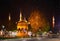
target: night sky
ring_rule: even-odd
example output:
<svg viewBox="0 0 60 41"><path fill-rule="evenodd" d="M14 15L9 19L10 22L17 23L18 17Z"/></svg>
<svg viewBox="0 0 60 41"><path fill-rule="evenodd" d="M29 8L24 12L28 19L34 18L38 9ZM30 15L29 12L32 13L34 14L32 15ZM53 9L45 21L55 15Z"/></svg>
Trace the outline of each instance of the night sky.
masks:
<svg viewBox="0 0 60 41"><path fill-rule="evenodd" d="M9 21L8 20L9 12L11 15L11 21L15 23L16 22L19 20L19 16L20 10L21 10L24 16L25 18L26 16L26 18L30 16L30 13L32 10L37 8L38 9L43 13L43 16L44 14L46 18L50 21L51 21L51 17L54 15L56 19L57 24L60 19L60 1L56 0L55 1L51 0L2 0L1 2L0 0L1 5L0 3L0 25L4 25L8 24Z"/></svg>

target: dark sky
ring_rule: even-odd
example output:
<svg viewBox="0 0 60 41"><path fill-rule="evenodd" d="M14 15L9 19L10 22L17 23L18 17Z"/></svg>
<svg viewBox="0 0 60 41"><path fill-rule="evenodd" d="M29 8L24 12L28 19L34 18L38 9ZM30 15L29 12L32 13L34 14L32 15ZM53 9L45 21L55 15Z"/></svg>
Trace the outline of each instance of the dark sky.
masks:
<svg viewBox="0 0 60 41"><path fill-rule="evenodd" d="M38 8L42 13L43 11L43 13L47 18L48 19L50 20L53 15L55 16L58 21L60 17L60 1L56 0L55 1L51 0L2 0L1 2L0 0L1 5L0 3L0 25L5 24L9 23L8 22L8 16L10 12L12 19L13 22L15 22L19 20L19 16L20 10L21 10L23 14L26 18L29 17L31 10L36 9L34 8Z"/></svg>

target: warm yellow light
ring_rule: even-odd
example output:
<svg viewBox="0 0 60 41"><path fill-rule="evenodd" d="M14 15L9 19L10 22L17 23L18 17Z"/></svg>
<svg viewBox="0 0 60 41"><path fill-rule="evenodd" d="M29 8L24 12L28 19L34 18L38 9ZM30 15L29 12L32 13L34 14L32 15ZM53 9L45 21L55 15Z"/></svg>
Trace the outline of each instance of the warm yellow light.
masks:
<svg viewBox="0 0 60 41"><path fill-rule="evenodd" d="M22 21L22 13L20 11L20 21Z"/></svg>
<svg viewBox="0 0 60 41"><path fill-rule="evenodd" d="M22 13L20 12L20 18L17 24L17 30L19 30L17 33L17 35L18 37L24 37L27 36L27 33L26 33L28 29L28 23L27 20L25 18L24 19L22 19ZM19 30L19 29L21 29ZM21 31L20 30L21 30Z"/></svg>
<svg viewBox="0 0 60 41"><path fill-rule="evenodd" d="M20 29L18 28L23 29L21 28L25 29L29 29L28 28L27 26L17 26L17 29Z"/></svg>

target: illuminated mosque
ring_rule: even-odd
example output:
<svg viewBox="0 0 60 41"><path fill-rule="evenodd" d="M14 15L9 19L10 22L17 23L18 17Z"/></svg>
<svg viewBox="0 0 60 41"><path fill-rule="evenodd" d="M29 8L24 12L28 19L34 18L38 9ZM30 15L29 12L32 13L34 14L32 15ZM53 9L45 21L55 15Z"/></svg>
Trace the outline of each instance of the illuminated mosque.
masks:
<svg viewBox="0 0 60 41"><path fill-rule="evenodd" d="M28 29L28 23L26 19L24 17L24 20L21 12L20 13L20 18L18 22L17 23L17 32L18 30L17 36L20 37L24 37L28 35L27 33Z"/></svg>

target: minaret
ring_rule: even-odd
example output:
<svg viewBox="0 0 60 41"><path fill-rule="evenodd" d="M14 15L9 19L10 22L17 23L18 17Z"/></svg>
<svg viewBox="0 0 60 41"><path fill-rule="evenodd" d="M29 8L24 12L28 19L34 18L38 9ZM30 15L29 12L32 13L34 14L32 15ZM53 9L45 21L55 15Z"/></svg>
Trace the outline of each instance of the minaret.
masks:
<svg viewBox="0 0 60 41"><path fill-rule="evenodd" d="M8 24L8 29L6 30L11 30L11 16L9 12L8 21L9 19Z"/></svg>
<svg viewBox="0 0 60 41"><path fill-rule="evenodd" d="M18 21L22 21L22 13L20 11L20 20Z"/></svg>
<svg viewBox="0 0 60 41"><path fill-rule="evenodd" d="M9 12L9 22L11 19L10 13Z"/></svg>
<svg viewBox="0 0 60 41"><path fill-rule="evenodd" d="M53 15L52 19L53 29L55 25L55 17Z"/></svg>
<svg viewBox="0 0 60 41"><path fill-rule="evenodd" d="M27 22L26 18L24 16L24 21Z"/></svg>

